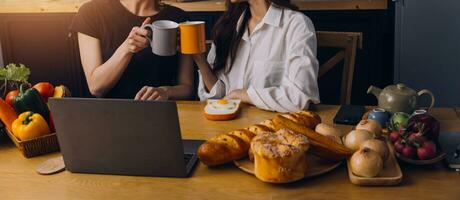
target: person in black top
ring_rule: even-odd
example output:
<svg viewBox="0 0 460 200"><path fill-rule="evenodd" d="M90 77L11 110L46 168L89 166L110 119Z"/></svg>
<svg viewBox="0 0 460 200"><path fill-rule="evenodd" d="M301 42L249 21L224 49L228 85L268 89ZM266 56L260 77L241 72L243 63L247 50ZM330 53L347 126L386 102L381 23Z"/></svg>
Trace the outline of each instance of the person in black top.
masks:
<svg viewBox="0 0 460 200"><path fill-rule="evenodd" d="M170 20L179 23L188 20L188 14L180 9L172 6L160 4L158 0L92 0L81 7L78 13L74 18L70 28L71 32L77 32L81 59L87 81L91 94L96 97L147 100L188 99L193 95L193 62L191 56L178 54L173 56L160 56L154 55L146 37L149 35L149 31L140 27L157 20Z"/></svg>

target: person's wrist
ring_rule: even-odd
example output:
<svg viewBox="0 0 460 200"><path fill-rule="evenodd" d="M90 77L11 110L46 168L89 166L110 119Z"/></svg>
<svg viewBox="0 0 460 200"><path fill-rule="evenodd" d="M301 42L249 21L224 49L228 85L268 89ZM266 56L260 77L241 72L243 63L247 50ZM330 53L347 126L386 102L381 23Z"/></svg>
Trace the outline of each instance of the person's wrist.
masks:
<svg viewBox="0 0 460 200"><path fill-rule="evenodd" d="M166 86L162 86L158 88L161 89L163 92L168 98L168 100L171 95L170 92L171 92L170 89L170 87Z"/></svg>
<svg viewBox="0 0 460 200"><path fill-rule="evenodd" d="M195 61L199 68L206 66L207 62L206 57L205 58L204 54L199 54L201 55L196 55L194 61L195 59Z"/></svg>
<svg viewBox="0 0 460 200"><path fill-rule="evenodd" d="M247 91L248 90L244 90L243 94L243 98L245 103L252 104L253 106L253 103Z"/></svg>
<svg viewBox="0 0 460 200"><path fill-rule="evenodd" d="M126 39L118 49L124 56L131 56L133 53L129 48L127 40Z"/></svg>

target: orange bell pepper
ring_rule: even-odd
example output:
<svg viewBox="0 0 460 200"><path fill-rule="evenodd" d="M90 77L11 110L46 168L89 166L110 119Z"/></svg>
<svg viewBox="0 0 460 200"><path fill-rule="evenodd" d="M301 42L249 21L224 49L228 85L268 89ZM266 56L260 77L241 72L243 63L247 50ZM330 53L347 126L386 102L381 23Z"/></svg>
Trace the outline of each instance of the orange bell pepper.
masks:
<svg viewBox="0 0 460 200"><path fill-rule="evenodd" d="M12 123L18 118L17 114L13 108L9 105L1 98L0 99L0 119L9 131L12 132Z"/></svg>

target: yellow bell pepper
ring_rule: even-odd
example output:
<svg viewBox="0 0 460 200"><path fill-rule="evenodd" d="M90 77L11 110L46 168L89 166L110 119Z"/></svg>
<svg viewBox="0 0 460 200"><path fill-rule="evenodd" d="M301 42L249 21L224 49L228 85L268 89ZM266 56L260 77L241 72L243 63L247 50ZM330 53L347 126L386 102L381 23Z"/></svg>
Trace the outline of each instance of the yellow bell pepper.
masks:
<svg viewBox="0 0 460 200"><path fill-rule="evenodd" d="M28 140L36 138L45 135L50 134L50 130L48 125L46 121L40 114L31 112L25 112L21 114L20 114L18 118L13 122L12 127L13 134L20 140Z"/></svg>

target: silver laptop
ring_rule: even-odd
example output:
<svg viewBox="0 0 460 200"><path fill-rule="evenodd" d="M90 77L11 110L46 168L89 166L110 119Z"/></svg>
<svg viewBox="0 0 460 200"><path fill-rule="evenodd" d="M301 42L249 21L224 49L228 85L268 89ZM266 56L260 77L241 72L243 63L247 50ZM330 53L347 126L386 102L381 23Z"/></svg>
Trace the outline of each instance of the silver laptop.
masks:
<svg viewBox="0 0 460 200"><path fill-rule="evenodd" d="M197 161L196 150L203 141L193 140L181 140L180 129L177 110L175 102L161 102L125 100L100 99L62 98L50 98L49 103L53 118L59 143L67 170L71 172L126 175L147 176L182 177L188 177Z"/></svg>

